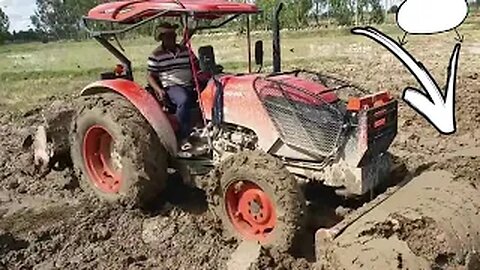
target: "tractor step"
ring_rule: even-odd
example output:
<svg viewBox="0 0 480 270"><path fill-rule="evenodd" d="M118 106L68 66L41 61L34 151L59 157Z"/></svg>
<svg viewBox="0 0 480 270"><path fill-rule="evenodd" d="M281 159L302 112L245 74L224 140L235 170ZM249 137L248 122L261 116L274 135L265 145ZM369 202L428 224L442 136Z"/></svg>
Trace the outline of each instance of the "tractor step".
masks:
<svg viewBox="0 0 480 270"><path fill-rule="evenodd" d="M212 169L214 165L212 160L210 159L204 159L184 158L180 158L176 160L187 168L191 175L204 175L210 172Z"/></svg>

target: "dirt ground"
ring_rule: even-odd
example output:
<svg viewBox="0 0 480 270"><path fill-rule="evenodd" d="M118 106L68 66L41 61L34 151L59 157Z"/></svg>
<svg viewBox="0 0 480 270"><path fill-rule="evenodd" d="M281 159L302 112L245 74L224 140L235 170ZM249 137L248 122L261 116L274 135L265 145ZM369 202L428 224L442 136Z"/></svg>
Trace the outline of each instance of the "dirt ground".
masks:
<svg viewBox="0 0 480 270"><path fill-rule="evenodd" d="M5 111L0 119L0 218L0 269L212 269L227 269L227 262L239 243L222 238L221 227L204 204L201 189L180 189L177 183L170 186L165 205L149 212L120 208L104 204L80 190L70 170L53 171L41 179L32 174L32 154L22 148L25 139L41 121L41 109L52 101L48 100L22 117L11 116ZM451 136L439 135L437 131L416 113L400 101L399 133L392 147L392 153L404 161L410 173L417 175L424 171L442 169L450 171L458 181L466 181L476 190L480 185L480 77L472 68L459 73L456 104L458 132ZM313 267L312 257L302 254L295 256L270 250L260 250L260 257L252 264L251 269L309 269ZM402 227L401 236L410 241L417 230L432 230L428 217L413 221L412 226ZM407 80L395 79L390 76L389 86L398 97ZM390 224L386 223L372 231L365 230L365 234L385 235L391 233ZM379 82L386 78L379 72L370 79ZM421 248L421 241L429 241L427 237L419 237L414 246ZM383 67L376 67L378 72Z"/></svg>

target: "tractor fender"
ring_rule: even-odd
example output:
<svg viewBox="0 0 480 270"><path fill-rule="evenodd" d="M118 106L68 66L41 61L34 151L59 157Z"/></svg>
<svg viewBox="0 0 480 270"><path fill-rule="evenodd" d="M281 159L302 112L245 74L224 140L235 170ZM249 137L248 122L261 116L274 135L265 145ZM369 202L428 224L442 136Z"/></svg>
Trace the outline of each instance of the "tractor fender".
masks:
<svg viewBox="0 0 480 270"><path fill-rule="evenodd" d="M132 103L140 112L155 131L162 144L172 156L176 156L177 150L177 142L175 133L167 115L161 108L158 103L151 94L150 94L137 83L123 79L115 79L111 80L103 80L92 83L87 86L81 91L80 95L85 96L108 92L114 92L120 94Z"/></svg>

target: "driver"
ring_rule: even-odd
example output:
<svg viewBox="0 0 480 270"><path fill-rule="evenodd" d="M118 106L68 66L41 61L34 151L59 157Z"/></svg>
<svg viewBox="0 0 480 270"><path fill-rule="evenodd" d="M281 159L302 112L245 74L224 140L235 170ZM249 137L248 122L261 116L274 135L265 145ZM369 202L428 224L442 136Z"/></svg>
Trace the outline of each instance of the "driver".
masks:
<svg viewBox="0 0 480 270"><path fill-rule="evenodd" d="M192 147L188 140L191 130L190 110L193 106L195 92L194 89L193 77L188 48L182 44L176 44L176 30L178 26L167 23L161 23L156 30L156 40L162 42L152 53L148 59L148 74L147 78L148 82L155 92L160 101L165 102L169 99L176 107L176 116L180 123L179 138L181 151L189 151ZM194 55L196 65L198 60Z"/></svg>

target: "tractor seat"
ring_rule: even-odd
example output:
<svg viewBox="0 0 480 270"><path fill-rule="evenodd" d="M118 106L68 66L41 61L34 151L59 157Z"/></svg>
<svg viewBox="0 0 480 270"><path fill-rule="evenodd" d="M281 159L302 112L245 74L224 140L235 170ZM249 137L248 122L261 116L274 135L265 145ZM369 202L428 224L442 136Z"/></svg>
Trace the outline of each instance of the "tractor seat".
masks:
<svg viewBox="0 0 480 270"><path fill-rule="evenodd" d="M216 63L214 50L212 46L210 45L206 45L208 46L203 46L199 48L198 52L198 56L200 65L200 68L202 72L206 72L215 75L219 74L223 72L223 68L221 65L217 65Z"/></svg>

